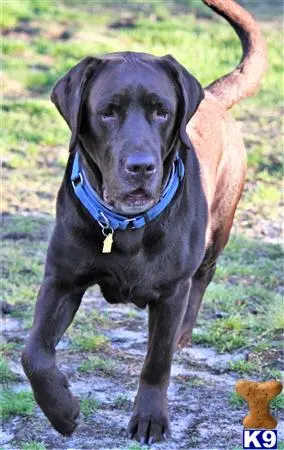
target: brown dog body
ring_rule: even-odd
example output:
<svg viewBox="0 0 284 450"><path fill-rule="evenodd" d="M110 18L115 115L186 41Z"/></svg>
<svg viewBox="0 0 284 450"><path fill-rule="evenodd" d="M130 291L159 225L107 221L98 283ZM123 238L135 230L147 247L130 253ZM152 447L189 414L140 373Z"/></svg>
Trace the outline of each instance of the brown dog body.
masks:
<svg viewBox="0 0 284 450"><path fill-rule="evenodd" d="M220 103L211 93L205 91L205 97L201 103L195 115L188 125L188 133L196 151L200 162L204 190L208 204L209 216L208 221L207 242L206 246L210 246L215 239L215 232L224 234L224 240L219 244L223 247L226 242L226 238L231 227L233 215L242 191L246 169L246 152L241 134L237 124L229 112L224 109Z"/></svg>
<svg viewBox="0 0 284 450"><path fill-rule="evenodd" d="M56 224L47 255L45 274L36 305L33 327L22 357L23 366L32 386L36 400L55 428L64 435L71 434L76 427L80 406L69 390L67 379L57 368L55 356L57 344L74 317L86 289L95 283L99 284L106 300L111 303L130 302L149 309L149 334L148 349L141 375L138 392L128 430L130 435L143 443L158 441L169 435L170 430L167 406L167 392L173 354L178 345L184 345L190 338L204 292L214 275L217 259L228 239L236 207L244 184L246 161L245 148L237 126L228 110L234 103L257 90L266 65L265 45L251 16L232 0L203 0L231 23L242 41L244 53L241 63L232 73L218 80L203 91L198 81L170 55L160 58L141 53L121 52L99 58L87 57L67 73L53 88L52 100L71 129L70 157L58 196ZM71 176L75 155L79 155L82 167L89 182L109 209L131 218L143 214L147 219L143 228L114 230L112 250L106 255L103 250L105 238L98 223L77 199ZM155 219L149 220L148 211L159 202L178 153L183 163L185 175L169 205Z"/></svg>
<svg viewBox="0 0 284 450"><path fill-rule="evenodd" d="M212 265L212 274L202 287L202 294L210 281L210 277L214 275L216 258L227 243L232 225L235 210L241 195L245 179L246 169L246 152L243 140L237 124L231 115L210 92L205 90L205 96L196 113L188 125L187 130L195 149L200 164L201 180L208 206L208 214L206 234L206 253L200 271L205 267ZM193 328L202 298L201 294L197 302L190 303L185 317L179 346L182 347L190 341Z"/></svg>

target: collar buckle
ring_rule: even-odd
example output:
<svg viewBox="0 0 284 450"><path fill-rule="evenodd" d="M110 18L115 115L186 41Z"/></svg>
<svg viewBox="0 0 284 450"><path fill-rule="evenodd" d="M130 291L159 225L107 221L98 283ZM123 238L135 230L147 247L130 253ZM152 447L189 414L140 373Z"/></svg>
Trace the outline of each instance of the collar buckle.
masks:
<svg viewBox="0 0 284 450"><path fill-rule="evenodd" d="M83 182L83 178L81 172L79 172L77 176L71 180L72 185L74 190L75 190L78 185L81 184L82 186Z"/></svg>
<svg viewBox="0 0 284 450"><path fill-rule="evenodd" d="M110 224L109 220L108 219L102 211L99 212L100 216L103 218L103 222L102 220L97 220L98 223L102 229L102 234L107 237L110 233L112 234L114 230L113 229Z"/></svg>
<svg viewBox="0 0 284 450"><path fill-rule="evenodd" d="M125 222L127 222L127 224L131 224L132 222L132 227L131 225L130 229L135 229L135 225L134 225L136 220L136 216L135 218L125 219Z"/></svg>

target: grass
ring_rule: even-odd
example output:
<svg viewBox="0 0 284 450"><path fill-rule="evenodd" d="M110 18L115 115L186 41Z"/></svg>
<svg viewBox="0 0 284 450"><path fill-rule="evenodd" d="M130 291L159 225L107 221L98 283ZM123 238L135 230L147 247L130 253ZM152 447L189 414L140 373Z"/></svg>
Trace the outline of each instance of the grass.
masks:
<svg viewBox="0 0 284 450"><path fill-rule="evenodd" d="M10 239L14 237L13 235L20 233L23 238L27 238L31 240L40 240L43 238L47 239L50 230L50 226L47 219L32 217L29 218L21 216L8 216L3 219L3 236L5 240Z"/></svg>
<svg viewBox="0 0 284 450"><path fill-rule="evenodd" d="M87 54L100 54L112 51L127 49L137 51L142 49L158 55L172 53L187 67L192 70L201 80L204 85L232 69L240 57L240 45L232 30L223 22L196 22L194 15L189 14L184 17L169 15L159 22L150 22L147 15L141 16L133 29L116 31L105 28L105 41L97 40L96 34L92 32L99 18L99 14L91 16L86 24L87 15L83 8L79 11L74 6L71 10L77 14L67 18L70 22L69 28L76 24L77 33L82 31L91 33L89 38L82 47L80 40L76 37L76 33L66 40L50 39L46 25L46 21L51 19L59 24L66 19L66 15L71 12L61 2L56 9L55 4L45 5L45 9L40 8L36 14L34 8L25 8L25 13L30 21L37 19L42 20L42 28L36 33L29 43L25 43L20 40L11 40L9 36L4 38L3 48L5 56L6 70L23 83L23 87L38 93L46 93L61 73L65 71ZM276 103L279 107L282 101L277 92L277 85L282 69L280 32L275 29L268 34L271 69L268 74L261 95L249 101L263 105ZM40 61L41 55L48 55L51 59L43 65L36 64L30 65L30 59L31 55ZM15 20L22 21L23 10ZM22 57L20 61L15 60L20 53ZM111 22L111 13L105 23ZM6 4L4 9L9 13L9 8ZM191 45L193 38L196 45ZM169 31L172 37L169 41Z"/></svg>
<svg viewBox="0 0 284 450"><path fill-rule="evenodd" d="M131 403L127 395L121 394L117 396L116 397L114 400L114 404L116 408L123 408L127 406Z"/></svg>
<svg viewBox="0 0 284 450"><path fill-rule="evenodd" d="M6 166L11 169L33 167L37 167L43 162L44 152L39 161L38 156L42 149L46 149L46 147L53 148L67 141L68 136L66 129L58 124L56 111L48 100L29 100L21 100L13 103L9 101L3 103L2 108L5 115L5 128L3 136L4 149L3 154ZM56 164L61 167L60 160ZM37 126L40 120L41 127ZM13 133L9 132L13 129Z"/></svg>
<svg viewBox="0 0 284 450"><path fill-rule="evenodd" d="M110 322L106 314L99 313L95 308L87 313L83 310L79 310L71 326L68 330L68 335L71 340L71 346L74 351L99 351L106 350L109 346L109 339L103 334L103 330L109 326ZM102 359L95 357L90 357L80 365L80 370L84 372L95 370L99 370L107 372L111 370L111 361L107 359ZM96 332L93 332L95 328Z"/></svg>
<svg viewBox="0 0 284 450"><path fill-rule="evenodd" d="M239 409L243 407L246 403L244 399L236 392L232 392L230 395L229 400L230 405L235 409ZM284 409L284 395L280 394L270 402L270 409L274 410L279 411Z"/></svg>
<svg viewBox="0 0 284 450"><path fill-rule="evenodd" d="M99 402L95 399L89 398L85 398L87 399L82 399L80 402L80 407L81 413L85 416L83 417L88 417L92 415L97 409L99 406Z"/></svg>
<svg viewBox="0 0 284 450"><path fill-rule="evenodd" d="M43 443L38 442L34 441L30 441L30 442L23 443L22 447L21 445L21 450L46 450L46 448Z"/></svg>
<svg viewBox="0 0 284 450"><path fill-rule="evenodd" d="M83 373L92 373L99 372L103 374L108 376L112 376L115 372L116 366L113 360L112 360L108 358L107 359L99 357L90 357L79 366L78 370Z"/></svg>
<svg viewBox="0 0 284 450"><path fill-rule="evenodd" d="M206 384L206 382L203 378L196 376L191 376L187 381L188 385L194 387L198 387L202 386Z"/></svg>
<svg viewBox="0 0 284 450"><path fill-rule="evenodd" d="M195 344L205 344L209 346L213 346L214 347L221 352L231 352L231 351L239 348L243 345L245 341L243 337L238 333L230 333L228 329L223 335L222 332L222 328L212 327L208 332L202 333L194 331L192 337L192 342ZM217 332L215 331L217 328Z"/></svg>
<svg viewBox="0 0 284 450"><path fill-rule="evenodd" d="M132 444L125 449L126 450L144 450L148 448L148 446L142 445L141 445L138 443L134 443Z"/></svg>
<svg viewBox="0 0 284 450"><path fill-rule="evenodd" d="M283 254L281 246L261 243L255 240L249 240L235 236L231 240L220 260L220 264L213 282L210 285L206 293L202 311L198 318L199 328L193 334L193 342L213 346L220 351L231 351L252 344L265 349L272 337L277 335L284 326L283 301L282 297L277 291L281 289L282 277L282 262Z"/></svg>
<svg viewBox="0 0 284 450"><path fill-rule="evenodd" d="M24 320L22 327L30 328L34 304L41 281L42 280L44 259L47 246L46 241L50 234L50 221L46 219L30 217L12 216L3 217L2 226L2 245L1 272L2 276L1 281L2 295L3 299L12 305L11 317ZM8 343L2 342L1 351L5 354L9 354L15 349L13 353L17 354L19 349L15 343Z"/></svg>
<svg viewBox="0 0 284 450"><path fill-rule="evenodd" d="M244 399L236 392L232 392L230 395L229 399L229 403L232 408L235 409L239 409L243 407L246 403Z"/></svg>
<svg viewBox="0 0 284 450"><path fill-rule="evenodd" d="M284 408L284 394L282 393L277 396L277 397L272 400L270 405L271 407L271 409L279 410L283 410Z"/></svg>
<svg viewBox="0 0 284 450"><path fill-rule="evenodd" d="M197 76L205 85L234 67L240 58L240 44L229 26L222 20L198 21L193 13L197 10L206 15L209 10L204 5L191 1L183 5L182 15L174 14L166 7L154 2L145 5L124 3L129 8L135 8L135 28L114 30L109 28L115 17L115 10L105 9L103 3L96 2L94 14L90 14L91 3L79 8L72 2L40 2L36 0L25 0L18 9L13 2L5 2L3 9L3 19L5 30L18 25L20 32L3 36L3 48L5 73L3 91L4 150L3 155L5 169L13 187L13 193L5 194L3 204L4 210L16 211L22 208L32 211L50 212L68 153L69 129L48 99L53 82L87 54L99 54L126 49L137 51L143 50L159 55L171 53ZM281 54L281 30L275 27L266 32L269 49L270 68L259 95L248 100L235 110L236 114L250 122L244 131L249 149L249 166L252 170L251 178L259 181L248 194L247 204L261 207L265 206L263 213L271 217L272 209L271 204L279 204L279 180L282 176L282 143L277 139L281 116L277 109L282 106L282 98L277 89L281 82L282 65ZM161 19L153 22L148 20L150 11ZM32 167L34 176L30 178L29 171ZM189 14L184 14L184 8L188 9ZM21 33L29 38L23 40ZM53 31L49 28L52 21ZM260 135L259 124L262 130ZM16 176L12 173L17 170Z"/></svg>
<svg viewBox="0 0 284 450"><path fill-rule="evenodd" d="M244 324L239 316L238 316L221 319L218 319L211 323L207 328L205 332L194 332L193 337L193 342L197 343L206 343L211 345L215 347L222 352L229 351L239 348L245 344L244 329Z"/></svg>
<svg viewBox="0 0 284 450"><path fill-rule="evenodd" d="M17 344L12 342L6 342L2 341L0 344L0 356L1 354L0 359L3 356L7 356L13 354L13 351L17 348Z"/></svg>
<svg viewBox="0 0 284 450"><path fill-rule="evenodd" d="M262 352L256 353L254 348L254 351L251 351L249 355L252 360L250 361L242 360L234 361L230 361L228 365L229 370L236 372L242 377L247 378L252 375L256 378L263 381L274 379L276 380L283 381L283 375L281 371L273 368L273 362L266 363L265 359L266 349Z"/></svg>
<svg viewBox="0 0 284 450"><path fill-rule="evenodd" d="M130 319L138 317L138 313L134 308L133 310L129 310L127 313L127 317Z"/></svg>
<svg viewBox="0 0 284 450"><path fill-rule="evenodd" d="M98 311L94 309L90 311L88 311L88 313L81 311L76 315L75 323L74 324L75 328L81 329L83 330L87 328L89 328L91 332L94 326L94 325L98 327L106 327L111 324L110 323L109 319L105 313L103 314Z"/></svg>
<svg viewBox="0 0 284 450"><path fill-rule="evenodd" d="M2 413L2 417L5 419L11 416L19 415L22 416L29 416L33 414L35 407L35 402L32 393L28 391L13 392L12 390L4 389L0 394L0 409Z"/></svg>
<svg viewBox="0 0 284 450"><path fill-rule="evenodd" d="M3 384L9 384L9 383L17 380L17 376L12 371L9 367L8 363L5 358L1 357L0 358L0 379Z"/></svg>
<svg viewBox="0 0 284 450"><path fill-rule="evenodd" d="M240 360L233 362L231 361L229 364L230 371L231 370L241 374L247 374L256 371L258 368L257 364L252 362L249 362L245 360Z"/></svg>
<svg viewBox="0 0 284 450"><path fill-rule="evenodd" d="M3 299L17 306L14 310L13 315L26 315L30 307L32 307L36 296L43 273L43 260L46 249L46 243L37 241L31 243L28 239L24 240L13 241L13 246L10 241L6 240L2 242L2 279ZM13 283L10 282L13 278Z"/></svg>
<svg viewBox="0 0 284 450"><path fill-rule="evenodd" d="M272 379L277 380L283 382L283 371L268 367L263 369L261 367L259 370L259 378L263 381L268 381Z"/></svg>
<svg viewBox="0 0 284 450"><path fill-rule="evenodd" d="M108 339L104 336L99 334L95 335L90 335L89 333L85 335L75 335L72 339L72 346L75 350L88 351L98 351L104 349L105 349L108 344Z"/></svg>

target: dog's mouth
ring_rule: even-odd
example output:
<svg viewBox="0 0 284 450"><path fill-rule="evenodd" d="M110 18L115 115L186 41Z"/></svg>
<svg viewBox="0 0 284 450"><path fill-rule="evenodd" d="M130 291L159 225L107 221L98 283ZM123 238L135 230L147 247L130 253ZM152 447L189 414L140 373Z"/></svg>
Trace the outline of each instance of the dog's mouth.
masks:
<svg viewBox="0 0 284 450"><path fill-rule="evenodd" d="M110 205L114 209L119 212L123 214L131 215L143 213L152 207L156 202L156 201L151 193L142 188L139 188L134 190L123 195L120 195L119 198L111 199L110 198L106 189L103 190L103 197L104 201Z"/></svg>
<svg viewBox="0 0 284 450"><path fill-rule="evenodd" d="M151 195L143 189L139 188L126 195L124 201L128 208L132 210L139 211L144 211L148 209L152 206L155 201Z"/></svg>

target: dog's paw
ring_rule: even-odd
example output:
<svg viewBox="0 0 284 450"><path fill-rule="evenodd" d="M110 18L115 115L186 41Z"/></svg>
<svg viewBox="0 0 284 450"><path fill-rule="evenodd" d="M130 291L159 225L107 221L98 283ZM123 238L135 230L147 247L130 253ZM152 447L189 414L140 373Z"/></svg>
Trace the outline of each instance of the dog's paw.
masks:
<svg viewBox="0 0 284 450"><path fill-rule="evenodd" d="M170 437L170 426L169 421L167 415L163 414L155 416L141 413L140 414L134 413L131 418L128 427L128 437L132 439L136 439L140 444L152 444L155 442L163 441Z"/></svg>
<svg viewBox="0 0 284 450"><path fill-rule="evenodd" d="M68 436L72 434L78 424L76 419L78 418L80 411L79 402L72 394L68 386L68 381L65 375L64 375L56 368L49 373L41 374L40 380L32 380L32 385L36 401L39 405L55 429L64 436Z"/></svg>
<svg viewBox="0 0 284 450"><path fill-rule="evenodd" d="M141 444L152 444L155 442L163 441L170 437L171 434L170 429L170 425L167 406L167 400L162 393L158 390L150 388L143 388L138 394L135 401L135 406L128 427L128 437L136 440Z"/></svg>

